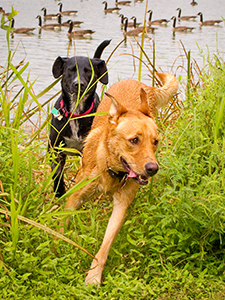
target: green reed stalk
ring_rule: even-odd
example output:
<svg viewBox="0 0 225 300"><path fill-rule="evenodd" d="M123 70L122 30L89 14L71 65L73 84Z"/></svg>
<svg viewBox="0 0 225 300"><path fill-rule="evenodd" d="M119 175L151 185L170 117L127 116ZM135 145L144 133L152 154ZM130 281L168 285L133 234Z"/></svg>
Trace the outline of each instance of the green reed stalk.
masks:
<svg viewBox="0 0 225 300"><path fill-rule="evenodd" d="M19 237L19 232L18 221L17 216L19 212L19 208L17 211L16 208L14 196L14 193L11 187L11 202L10 206L11 216L11 235L13 247L13 251L14 257L16 253L16 249Z"/></svg>
<svg viewBox="0 0 225 300"><path fill-rule="evenodd" d="M17 188L17 186L19 178L19 166L20 154L18 148L18 132L12 129L10 130L11 138L11 145L12 157L13 175L13 192L15 195Z"/></svg>
<svg viewBox="0 0 225 300"><path fill-rule="evenodd" d="M62 240L70 244L79 249L87 254L94 259L94 255L93 255L88 251L84 248L76 243L70 239L46 226L39 223L35 221L29 219L20 215L19 214L19 209L16 210L15 206L15 202L13 198L13 200L11 203L11 212L8 212L0 208L0 213L3 214L7 214L11 216L11 220L12 224L11 228L12 230L13 241L16 248L16 246L18 241L19 233L18 220L20 220L31 225L43 230L44 231L50 234L51 234L57 238Z"/></svg>
<svg viewBox="0 0 225 300"><path fill-rule="evenodd" d="M191 101L190 92L190 87L191 73L190 69L191 65L190 52L189 50L188 52L187 67L187 86L186 93L188 102L190 99ZM193 106L193 103L192 104Z"/></svg>
<svg viewBox="0 0 225 300"><path fill-rule="evenodd" d="M0 126L0 144L3 145L0 157L1 174L0 183L0 213L10 217L9 222L9 227L5 226L2 231L6 232L6 236L11 236L12 250L12 257L19 253L17 247L19 239L19 231L20 225L18 220L20 220L45 231L69 243L85 252L93 258L95 257L86 250L71 240L43 225L22 216L27 210L31 211L34 207L38 212L37 202L37 198L46 192L49 188L53 174L41 175L41 185L36 189L35 180L33 170L37 168L42 160L37 153L43 149L32 150L33 145L31 144L37 136L49 123L52 114L47 114L46 120L41 124L36 132L31 136L29 141L20 136L21 125L28 121L33 122L29 119L40 110L46 115L44 107L52 98L52 97L43 104L37 100L47 93L62 78L59 78L36 96L32 89L35 82L29 83L30 72L26 78L24 72L30 63L23 64L21 63L16 66L12 65L12 59L13 55L10 49L9 41L10 31L10 25L3 29L7 30L6 36L8 48L8 55L6 65L0 76ZM28 97L36 103L35 109L25 111L25 107L29 108ZM72 192L78 188L95 179L95 178L80 183L72 189ZM15 86L17 86L19 91L15 93ZM2 261L2 256L0 253L0 264ZM14 82L19 79L19 84ZM3 204L6 209L2 210Z"/></svg>
<svg viewBox="0 0 225 300"><path fill-rule="evenodd" d="M155 66L155 42L153 39L153 72L152 85L154 88L155 84L155 71L156 73Z"/></svg>
<svg viewBox="0 0 225 300"><path fill-rule="evenodd" d="M144 17L144 25L142 35L141 41L140 56L139 65L138 78L139 82L141 79L141 75L142 61L143 53L141 49L145 48L144 47L145 30L146 24L146 17L148 6L148 0L146 1L146 5Z"/></svg>
<svg viewBox="0 0 225 300"><path fill-rule="evenodd" d="M218 105L215 118L214 136L214 138L215 142L219 136L219 132L221 127L221 125L224 119L225 100L225 95L221 100L220 105Z"/></svg>

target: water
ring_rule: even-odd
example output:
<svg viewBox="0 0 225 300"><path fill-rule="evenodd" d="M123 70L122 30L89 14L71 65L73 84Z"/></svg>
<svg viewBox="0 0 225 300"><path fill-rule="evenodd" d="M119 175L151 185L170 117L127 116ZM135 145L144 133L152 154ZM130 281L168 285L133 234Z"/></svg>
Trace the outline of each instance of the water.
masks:
<svg viewBox="0 0 225 300"><path fill-rule="evenodd" d="M101 0L68 0L63 2L63 10L78 10L76 17L63 17L63 21L70 19L84 21L80 28L87 29L91 29L95 31L91 38L82 38L73 40L72 47L69 48L69 41L67 35L67 28L65 27L57 31L39 31L37 25L39 21L35 18L38 14L43 15L41 8L46 7L48 13L58 13L59 1L49 0L16 0L8 0L1 3L0 4L7 12L11 11L11 6L20 11L15 18L15 28L22 27L37 27L32 35L27 35L15 34L13 38L10 38L10 48L13 50L17 49L16 53L13 59L14 64L16 64L26 57L26 62L29 62L30 77L31 81L38 78L34 86L34 90L37 95L40 92L51 83L54 79L51 72L53 62L59 56L87 55L92 57L97 46L105 39L112 39L111 43L104 51L102 58L106 60L112 51L123 38L123 34L120 25L120 18L118 13L106 14L103 11L104 6ZM156 53L156 65L164 71L175 72L177 67L181 62L181 58L179 58L173 67L174 62L182 53L179 40L182 41L187 51L191 50L191 55L201 66L203 61L200 55L199 48L206 54L209 48L211 55L219 50L221 56L224 56L225 39L224 22L221 26L205 27L200 28L197 17L197 22L181 22L182 25L191 26L195 27L192 33L187 33L177 32L174 36L172 33L172 21L166 26L158 26L154 34L149 35L155 41ZM194 7L190 5L191 0L173 0L169 2L165 0L152 1L148 0L148 8L153 10L153 19L165 18L170 19L173 15L177 16L176 8L181 7L182 11L182 15L196 15L200 10L203 14L204 20L213 19L221 19L221 15L225 17L225 6L223 0L209 1L197 0L198 5ZM133 63L132 50L139 57L139 53L134 38L130 37L126 43L122 43L108 63L109 73L109 86L120 79L133 78L137 79L138 69L138 60L135 60L135 68ZM132 0L131 6L121 6L120 12L129 18L136 16L138 22L143 22L146 5L146 1L136 3ZM7 56L6 32L0 29L0 35L1 41L0 48L1 52L0 61L0 65L4 66ZM146 37L145 42L145 50L150 58L152 57L152 44ZM143 66L142 81L148 81L148 69ZM50 94L54 94L61 88L59 83ZM107 7L114 7L114 1L110 0ZM57 21L53 20L46 23L54 23ZM41 101L45 102L44 96ZM139 36L139 43L141 39Z"/></svg>

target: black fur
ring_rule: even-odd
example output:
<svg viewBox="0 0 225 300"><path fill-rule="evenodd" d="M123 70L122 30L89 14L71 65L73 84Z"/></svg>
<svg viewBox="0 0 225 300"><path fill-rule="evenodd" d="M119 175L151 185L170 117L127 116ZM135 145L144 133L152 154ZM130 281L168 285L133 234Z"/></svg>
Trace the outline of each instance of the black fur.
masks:
<svg viewBox="0 0 225 300"><path fill-rule="evenodd" d="M108 75L105 61L100 59L102 53L105 47L109 45L110 40L105 40L98 46L92 59L82 56L77 56L70 58L63 58L59 56L55 61L53 65L52 72L55 78L62 76L61 85L63 91L53 107L60 111L60 103L63 99L64 109L69 112L79 115L88 111L93 106L89 113L95 113L99 104L99 98L95 90L96 90L97 80L104 84L108 84ZM82 152L83 145L83 141L91 128L93 117L84 117L69 121L68 122L70 115L64 115L61 110L62 117L61 121L53 115L52 117L50 133L50 143L49 148L53 148L58 146L63 143L68 148L74 148ZM65 186L63 176L63 171L66 159L66 152L56 153L56 158L52 160L52 171L58 166L54 176L54 190L59 198L61 196L65 193ZM94 77L91 83L90 82L93 75L92 68L94 69ZM79 99L79 105L76 104ZM87 90L87 87L92 87Z"/></svg>

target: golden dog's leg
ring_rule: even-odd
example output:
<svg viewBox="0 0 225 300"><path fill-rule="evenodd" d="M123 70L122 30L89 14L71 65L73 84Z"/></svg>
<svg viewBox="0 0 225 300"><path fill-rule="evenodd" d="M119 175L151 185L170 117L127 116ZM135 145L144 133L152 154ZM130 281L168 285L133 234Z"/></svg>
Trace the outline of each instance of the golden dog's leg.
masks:
<svg viewBox="0 0 225 300"><path fill-rule="evenodd" d="M69 197L67 202L65 206L65 210L71 210L71 211L80 209L81 207L87 199L88 199L94 194L95 190L95 183L93 182L91 182L79 190L75 192ZM68 226L69 228L70 217L68 217L66 221L67 228ZM63 235L64 231L64 227L62 226L60 230L60 231Z"/></svg>
<svg viewBox="0 0 225 300"><path fill-rule="evenodd" d="M116 197L114 197L113 208L112 214L109 221L101 247L92 263L91 267L87 275L86 279L86 283L95 284L100 284L101 282L102 274L107 258L110 248L120 229L125 219L127 210L132 202L133 202L133 197L128 200L129 199L116 199ZM132 194L135 195L136 193Z"/></svg>
<svg viewBox="0 0 225 300"><path fill-rule="evenodd" d="M95 181L93 181L89 183L88 184L77 191L75 192L70 196L69 197L65 207L66 210L76 210L80 208L85 202L86 201L95 193L95 188L96 184ZM81 178L77 176L77 182L81 181L83 178L82 176Z"/></svg>
<svg viewBox="0 0 225 300"><path fill-rule="evenodd" d="M80 191L78 191L74 193L69 197L65 207L66 210L76 210L80 208L81 208L81 207L83 203L83 202Z"/></svg>

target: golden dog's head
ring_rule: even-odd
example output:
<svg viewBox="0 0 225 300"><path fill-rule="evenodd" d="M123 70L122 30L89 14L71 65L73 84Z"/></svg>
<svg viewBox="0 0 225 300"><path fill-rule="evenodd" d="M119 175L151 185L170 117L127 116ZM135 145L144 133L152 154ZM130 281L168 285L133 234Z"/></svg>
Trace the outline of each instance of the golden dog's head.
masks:
<svg viewBox="0 0 225 300"><path fill-rule="evenodd" d="M128 109L120 104L112 95L106 94L112 101L109 113L109 124L108 149L110 154L109 159L110 159L109 163L111 168L118 171L124 171L129 174L127 178L132 178L139 184L143 185L148 183L148 178L156 174L158 170L158 163L154 153L156 151L158 143L158 133L154 118L151 114L148 105L146 92L141 87L140 94L140 107L138 110Z"/></svg>

